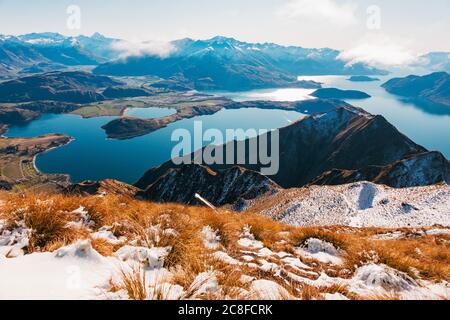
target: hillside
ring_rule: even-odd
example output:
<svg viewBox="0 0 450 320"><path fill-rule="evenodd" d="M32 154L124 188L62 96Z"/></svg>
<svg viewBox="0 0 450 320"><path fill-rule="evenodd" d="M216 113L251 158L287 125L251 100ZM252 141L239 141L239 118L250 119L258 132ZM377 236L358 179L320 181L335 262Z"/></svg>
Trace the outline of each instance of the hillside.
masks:
<svg viewBox="0 0 450 320"><path fill-rule="evenodd" d="M280 222L297 226L338 225L356 227L385 227L390 228L413 227L419 228L436 224L450 226L450 185L436 185L432 186L397 189L368 182L358 182L334 186L317 186L313 185L309 187L280 190L276 193L267 193L256 199L245 200L239 203L239 209L262 214Z"/></svg>
<svg viewBox="0 0 450 320"><path fill-rule="evenodd" d="M238 167L234 167L223 171L214 171L207 167L199 165L187 165L179 168L175 168L171 169L149 186L146 187L144 192L139 193L139 197L162 203L167 202L171 203L200 204L195 198L195 194L199 193L215 205L220 206L238 201L244 199L255 199L267 192L274 192L280 188L276 183L258 173ZM145 181L141 180L136 186L145 185ZM148 172L146 176L152 175L152 172Z"/></svg>
<svg viewBox="0 0 450 320"><path fill-rule="evenodd" d="M40 100L46 100L61 101L75 103L85 103L104 100L104 98L97 90L111 86L120 85L121 83L104 76L99 76L84 72L75 71L73 72L51 72L17 79L0 83L0 102L26 102Z"/></svg>
<svg viewBox="0 0 450 320"><path fill-rule="evenodd" d="M331 300L364 299L449 299L450 259L445 243L449 241L449 229L440 227L415 229L360 229L336 227L316 228L294 228L251 213L238 214L222 210L215 211L198 207L156 204L134 200L124 196L106 195L81 198L72 196L18 195L2 192L0 199L0 298L17 299L148 299L156 300L221 299L267 299L276 300L299 299ZM67 272L74 275L68 283Z"/></svg>
<svg viewBox="0 0 450 320"><path fill-rule="evenodd" d="M450 74L443 72L438 72L423 76L417 76L413 75L403 78L395 78L390 80L381 86L389 92L404 97L424 100L433 103L450 107Z"/></svg>

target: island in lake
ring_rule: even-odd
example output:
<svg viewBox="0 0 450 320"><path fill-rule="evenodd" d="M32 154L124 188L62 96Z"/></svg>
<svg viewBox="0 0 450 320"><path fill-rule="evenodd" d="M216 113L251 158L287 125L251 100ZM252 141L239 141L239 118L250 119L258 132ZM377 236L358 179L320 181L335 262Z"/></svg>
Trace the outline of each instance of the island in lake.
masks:
<svg viewBox="0 0 450 320"><path fill-rule="evenodd" d="M346 80L353 82L369 82L380 81L380 79L374 77L366 76L352 76Z"/></svg>

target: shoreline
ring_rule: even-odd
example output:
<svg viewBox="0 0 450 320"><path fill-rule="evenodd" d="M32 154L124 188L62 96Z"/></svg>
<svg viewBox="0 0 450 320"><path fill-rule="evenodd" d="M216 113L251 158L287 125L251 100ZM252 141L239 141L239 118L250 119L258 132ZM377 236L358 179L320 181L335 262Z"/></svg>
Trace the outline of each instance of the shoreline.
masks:
<svg viewBox="0 0 450 320"><path fill-rule="evenodd" d="M51 151L70 144L71 143L76 140L75 138L71 137L69 137L69 141L68 142L58 146L50 148L34 155L32 159L32 163L34 169L38 175L46 176L50 177L51 175L55 175L60 176L66 178L66 179L68 183L72 183L71 181L71 177L69 174L59 173L45 173L40 170L39 169L36 164L37 157Z"/></svg>

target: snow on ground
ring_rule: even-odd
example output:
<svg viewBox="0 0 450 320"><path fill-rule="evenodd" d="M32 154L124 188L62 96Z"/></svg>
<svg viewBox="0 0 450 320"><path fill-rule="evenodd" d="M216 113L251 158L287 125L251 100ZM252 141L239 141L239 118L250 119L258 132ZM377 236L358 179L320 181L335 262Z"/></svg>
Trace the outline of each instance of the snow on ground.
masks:
<svg viewBox="0 0 450 320"><path fill-rule="evenodd" d="M62 248L54 253L35 253L11 259L4 259L0 265L0 277L2 285L0 287L0 299L93 299L102 297L102 288L107 284L112 275L112 271L119 266L116 259L101 257L92 247L88 241L84 241Z"/></svg>
<svg viewBox="0 0 450 320"><path fill-rule="evenodd" d="M288 291L275 282L267 280L254 280L251 285L252 297L257 300L287 300L291 298L291 296Z"/></svg>
<svg viewBox="0 0 450 320"><path fill-rule="evenodd" d="M206 248L213 250L217 250L221 247L220 240L221 240L219 235L218 237L216 230L215 232L210 226L205 226L202 230L201 235L202 233L203 242Z"/></svg>
<svg viewBox="0 0 450 320"><path fill-rule="evenodd" d="M112 231L111 232L112 227L108 226L107 226L100 228L98 232L91 233L92 238L95 239L101 239L106 241L111 244L116 245L126 242L126 238L124 237L118 238L114 235Z"/></svg>
<svg viewBox="0 0 450 320"><path fill-rule="evenodd" d="M296 251L299 255L317 260L323 263L329 263L338 265L342 264L342 259L338 255L338 251L333 244L327 242L319 239L311 238L306 240L304 245L296 249Z"/></svg>
<svg viewBox="0 0 450 320"><path fill-rule="evenodd" d="M172 229L164 229L158 224L145 229L145 239L131 241L114 236L111 226L104 226L96 231L90 230L91 239L103 239L115 246L115 252L109 257L102 256L92 247L91 240L83 240L55 251L26 254L30 232L20 220L13 228L0 220L0 299L129 299L128 292L122 288L112 290L113 286L123 284L123 276L137 273L145 279L148 299L199 299L216 295L228 297L230 288L224 289L219 282L221 273L213 269L198 274L193 281L184 288L173 282L177 269L166 269L163 264L173 248L157 246L162 234L177 237L179 233ZM199 232L205 248L205 253L227 265L237 272L244 287L231 288L239 293L240 297L247 299L295 299L294 292L300 294L299 288L306 285L321 288L340 286L347 288L349 293L364 297L396 297L404 299L445 299L450 297L450 284L446 282L433 283L413 278L406 274L385 265L372 263L360 266L355 272L342 273L344 252L329 242L316 238L310 238L297 248L285 248L286 240L281 240L269 248L253 234L250 226L246 225L242 229L234 249L229 251L222 245L219 233L207 225ZM371 207L381 193L369 187L356 187L351 190L355 195L361 190L367 190L354 207L359 209ZM70 227L76 228L93 226L84 209L80 208L77 212L81 219ZM407 236L404 232L397 231L376 235L377 239L394 240ZM436 227L427 231L420 231L422 236L450 234L448 229ZM344 300L348 298L341 292L327 292L320 298L331 300ZM291 234L285 231L280 237L287 240ZM287 284L296 284L295 288L283 287Z"/></svg>
<svg viewBox="0 0 450 320"><path fill-rule="evenodd" d="M249 211L256 210L278 221L296 226L339 225L344 225L356 227L384 227L388 228L407 227L424 227L436 225L450 226L450 186L444 185L399 189L395 189L367 182L360 182L351 184L335 186L312 186L301 189L290 189L281 191L275 195L267 195L262 198L249 203Z"/></svg>
<svg viewBox="0 0 450 320"><path fill-rule="evenodd" d="M450 297L450 284L445 282L438 284L431 284L425 281L416 281L404 273L391 268L385 265L373 264L368 264L357 269L353 278L348 282L349 290L363 296L369 296L398 295L399 298L406 299L441 299Z"/></svg>
<svg viewBox="0 0 450 320"><path fill-rule="evenodd" d="M30 229L26 228L23 222L18 222L18 226L12 230L6 230L6 222L2 221L4 222L0 222L0 257L3 256L10 257L10 258L24 255L23 249L27 247L29 243L29 235L31 231Z"/></svg>
<svg viewBox="0 0 450 320"><path fill-rule="evenodd" d="M251 232L251 228L249 226L245 226L241 235L241 237L238 241L238 245L245 248L250 249L261 249L264 247L261 241L257 241L254 236Z"/></svg>

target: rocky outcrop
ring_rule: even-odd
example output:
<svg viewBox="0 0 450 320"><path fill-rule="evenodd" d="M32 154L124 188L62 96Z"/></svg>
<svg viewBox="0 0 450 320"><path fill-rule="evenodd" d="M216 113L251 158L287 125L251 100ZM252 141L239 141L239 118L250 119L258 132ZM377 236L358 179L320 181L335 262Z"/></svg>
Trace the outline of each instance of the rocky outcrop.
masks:
<svg viewBox="0 0 450 320"><path fill-rule="evenodd" d="M427 152L410 156L387 166L370 166L357 170L341 170L335 169L325 173L313 182L313 184L322 185L339 185L364 180L386 185L397 188L402 188L420 186L442 183L450 184L450 163L441 153L435 152Z"/></svg>
<svg viewBox="0 0 450 320"><path fill-rule="evenodd" d="M151 181L155 177L159 177L149 185L146 190L138 194L140 197L157 202L172 202L188 204L199 204L194 195L199 194L214 205L219 206L256 198L268 192L273 193L281 188L268 178L255 172L238 167L234 167L224 170L213 170L205 166L192 164L169 169L159 176L161 169L157 168L149 171L137 185L142 186ZM156 174L155 175L155 171L160 171Z"/></svg>

